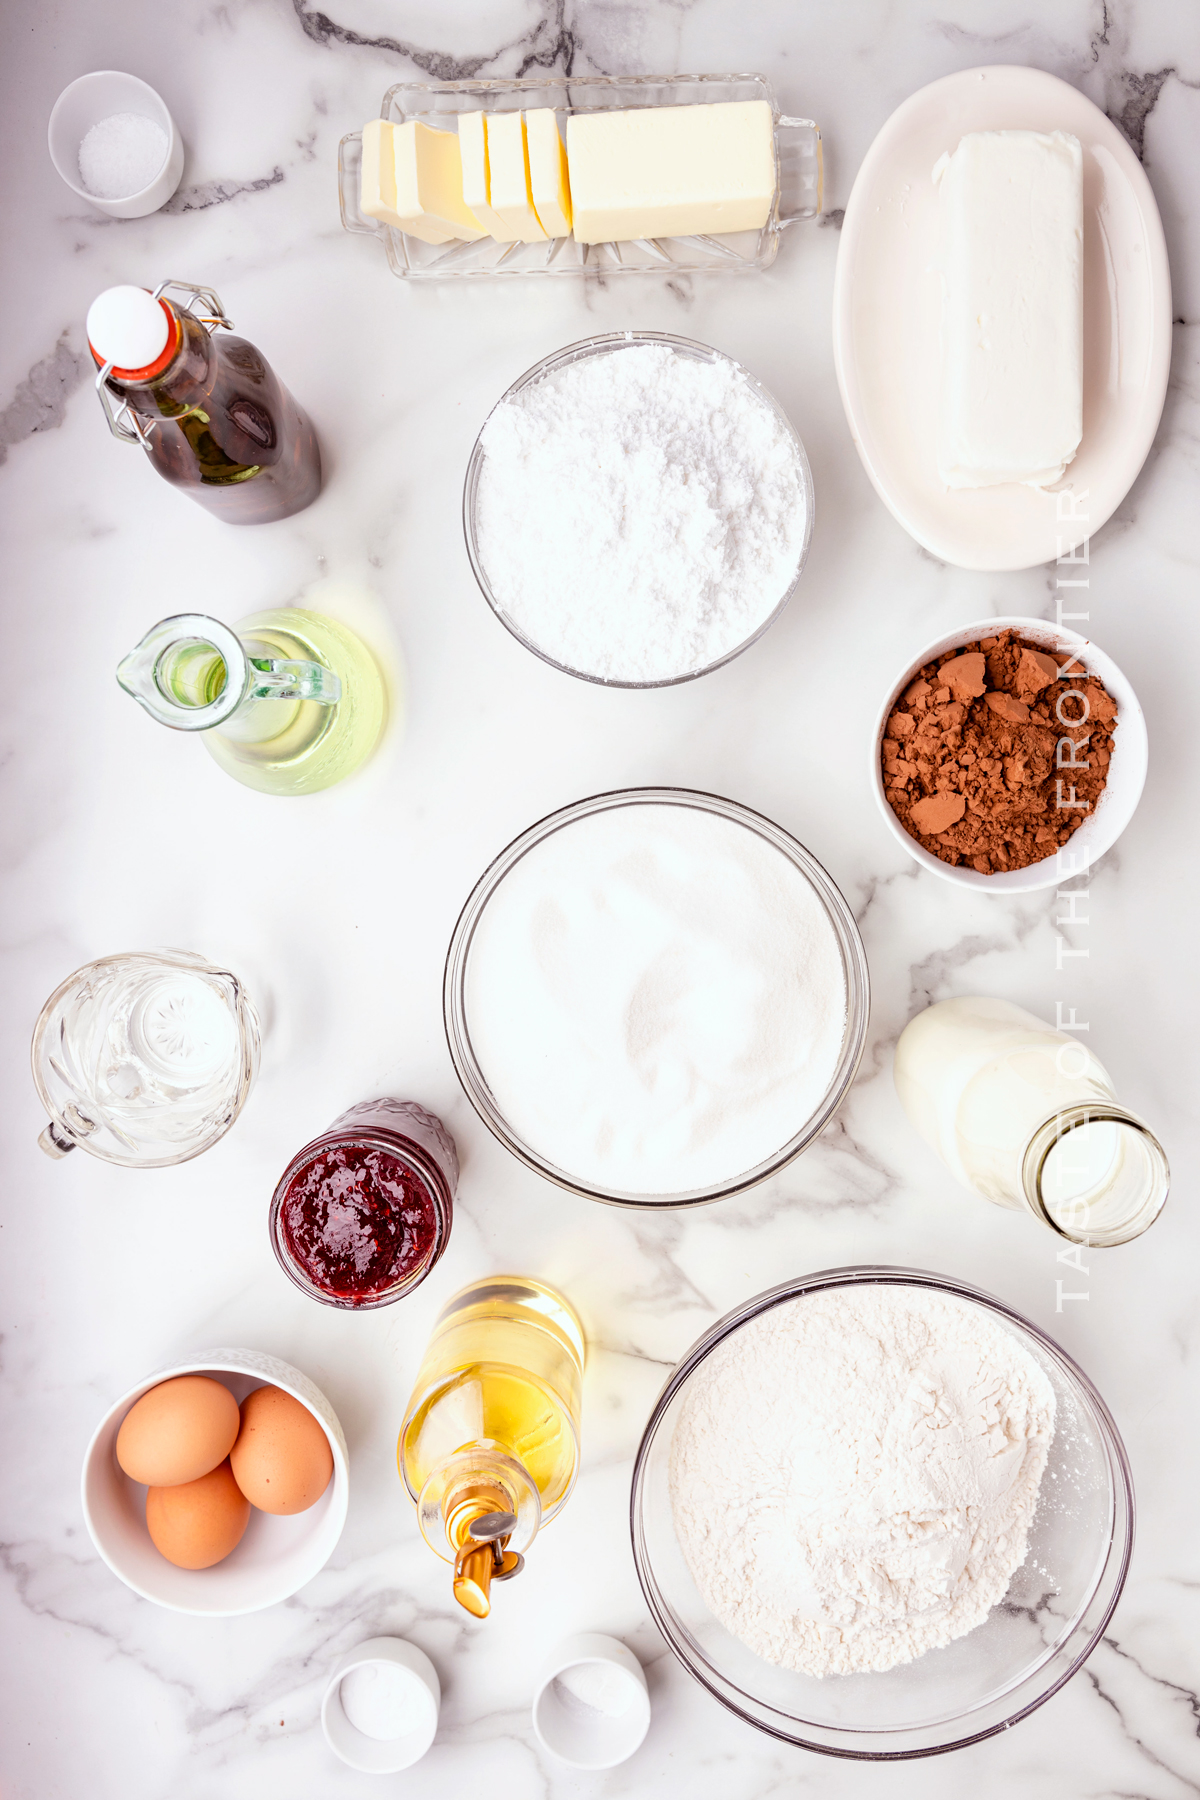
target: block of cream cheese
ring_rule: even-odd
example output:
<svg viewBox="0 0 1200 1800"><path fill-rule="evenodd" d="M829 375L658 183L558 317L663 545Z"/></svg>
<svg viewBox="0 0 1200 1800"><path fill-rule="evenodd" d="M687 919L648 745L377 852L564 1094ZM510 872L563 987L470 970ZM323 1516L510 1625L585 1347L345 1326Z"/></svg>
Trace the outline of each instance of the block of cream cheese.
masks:
<svg viewBox="0 0 1200 1800"><path fill-rule="evenodd" d="M539 221L532 197L524 118L519 112L487 114L486 125L490 205L514 240L525 242L545 241L548 235Z"/></svg>
<svg viewBox="0 0 1200 1800"><path fill-rule="evenodd" d="M490 181L485 116L482 111L461 113L458 118L458 133L462 165L463 201L495 241L516 242L516 233L511 232L490 204Z"/></svg>
<svg viewBox="0 0 1200 1800"><path fill-rule="evenodd" d="M944 236L943 388L937 471L947 488L981 488L1010 482L1045 488L1059 479L1075 455L1082 437L1082 159L1079 141L1069 134L1012 130L968 134L936 167Z"/></svg>
<svg viewBox="0 0 1200 1800"><path fill-rule="evenodd" d="M572 206L566 154L553 108L532 109L525 114L526 134L532 200L541 226L552 239L569 236L572 230Z"/></svg>
<svg viewBox="0 0 1200 1800"><path fill-rule="evenodd" d="M573 114L567 122L567 150L575 237L585 243L755 230L767 223L774 197L776 180L772 111L764 100Z"/></svg>

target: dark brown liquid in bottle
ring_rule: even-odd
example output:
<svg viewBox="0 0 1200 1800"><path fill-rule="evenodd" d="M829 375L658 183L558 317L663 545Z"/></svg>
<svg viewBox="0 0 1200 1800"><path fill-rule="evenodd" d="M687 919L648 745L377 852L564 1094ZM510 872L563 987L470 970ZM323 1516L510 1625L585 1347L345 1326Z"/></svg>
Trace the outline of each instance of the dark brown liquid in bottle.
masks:
<svg viewBox="0 0 1200 1800"><path fill-rule="evenodd" d="M179 323L182 335L174 357L161 374L146 382L107 381L111 392L154 426L149 435L149 456L159 473L217 516L232 524L255 524L286 518L308 506L321 490L320 450L310 421L254 345L228 331L211 334L184 307L169 306Z"/></svg>

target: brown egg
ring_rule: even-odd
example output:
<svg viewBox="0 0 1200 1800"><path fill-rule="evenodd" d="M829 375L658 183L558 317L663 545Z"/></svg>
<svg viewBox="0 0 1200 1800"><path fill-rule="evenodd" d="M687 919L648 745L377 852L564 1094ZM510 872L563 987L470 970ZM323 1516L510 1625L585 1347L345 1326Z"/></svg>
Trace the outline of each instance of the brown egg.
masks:
<svg viewBox="0 0 1200 1800"><path fill-rule="evenodd" d="M143 1395L126 1414L116 1438L117 1463L131 1479L158 1488L193 1482L219 1465L229 1454L239 1430L240 1418L236 1398L221 1382L203 1375L185 1375L162 1382Z"/></svg>
<svg viewBox="0 0 1200 1800"><path fill-rule="evenodd" d="M249 1521L251 1507L234 1480L228 1459L198 1479L170 1487L150 1486L146 1502L146 1524L153 1542L164 1558L184 1569L206 1569L229 1555L241 1540Z"/></svg>
<svg viewBox="0 0 1200 1800"><path fill-rule="evenodd" d="M272 1514L295 1514L312 1506L324 1491L333 1472L333 1459L326 1433L316 1418L302 1403L278 1387L265 1386L250 1393L241 1405L241 1429L229 1457L238 1486L255 1507Z"/></svg>

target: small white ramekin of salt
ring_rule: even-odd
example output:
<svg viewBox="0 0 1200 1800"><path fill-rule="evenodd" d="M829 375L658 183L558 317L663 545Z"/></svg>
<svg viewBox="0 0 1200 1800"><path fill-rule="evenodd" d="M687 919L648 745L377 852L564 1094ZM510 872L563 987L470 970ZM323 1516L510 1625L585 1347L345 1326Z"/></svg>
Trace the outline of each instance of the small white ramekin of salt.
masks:
<svg viewBox="0 0 1200 1800"><path fill-rule="evenodd" d="M586 1633L572 1636L559 1644L543 1667L533 1705L533 1727L540 1744L561 1760L577 1768L596 1770L614 1767L631 1757L645 1738L652 1715L645 1675L637 1659L619 1640L602 1634Z"/></svg>
<svg viewBox="0 0 1200 1800"><path fill-rule="evenodd" d="M160 209L176 190L182 175L185 152L171 113L155 90L138 78L119 71L95 71L76 80L59 96L50 116L48 135L50 155L58 174L73 192L101 211L118 218L139 218Z"/></svg>
<svg viewBox="0 0 1200 1800"><path fill-rule="evenodd" d="M411 1767L427 1752L436 1735L440 1706L440 1682L432 1662L419 1648L395 1637L379 1637L359 1645L340 1660L328 1681L322 1707L322 1726L329 1745L344 1763L361 1772L392 1773Z"/></svg>

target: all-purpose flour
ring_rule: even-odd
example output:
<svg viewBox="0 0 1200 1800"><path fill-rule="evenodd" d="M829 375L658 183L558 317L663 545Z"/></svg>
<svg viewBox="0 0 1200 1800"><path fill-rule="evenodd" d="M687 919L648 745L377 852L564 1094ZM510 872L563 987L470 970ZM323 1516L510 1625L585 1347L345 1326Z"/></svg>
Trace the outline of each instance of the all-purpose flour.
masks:
<svg viewBox="0 0 1200 1800"><path fill-rule="evenodd" d="M471 944L465 995L468 1030L479 1066L503 1114L525 1144L585 1185L658 1196L721 1184L771 1157L808 1123L828 1092L846 1035L846 980L834 928L806 874L754 830L693 806L650 802L618 806L562 825L520 858L485 905Z"/></svg>
<svg viewBox="0 0 1200 1800"><path fill-rule="evenodd" d="M830 1291L780 1304L736 1332L702 1365L680 1413L670 1452L675 1531L705 1603L736 1637L767 1661L813 1676L887 1670L968 1633L985 1619L1022 1563L1054 1426L1055 1400L1047 1376L1018 1341L977 1306L937 1293L892 1284Z"/></svg>
<svg viewBox="0 0 1200 1800"><path fill-rule="evenodd" d="M767 619L795 580L807 524L803 474L793 437L739 369L724 361L708 363L657 345L638 345L570 363L498 406L485 427L477 509L478 551L495 599L521 635L562 666L603 679L636 683L667 680L704 668L735 650Z"/></svg>

